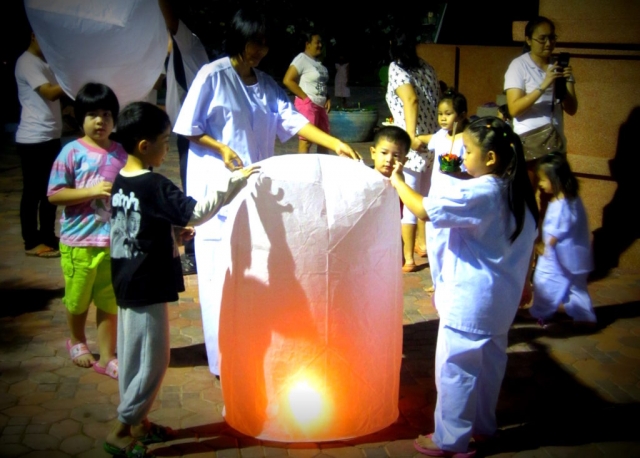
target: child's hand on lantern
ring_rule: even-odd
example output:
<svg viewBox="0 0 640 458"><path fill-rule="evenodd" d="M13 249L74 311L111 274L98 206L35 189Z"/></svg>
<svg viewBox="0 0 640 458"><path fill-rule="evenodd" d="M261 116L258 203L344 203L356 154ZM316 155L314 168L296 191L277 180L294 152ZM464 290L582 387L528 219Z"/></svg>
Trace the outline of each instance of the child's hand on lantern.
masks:
<svg viewBox="0 0 640 458"><path fill-rule="evenodd" d="M260 170L260 166L258 165L250 165L250 166L238 169L232 172L232 179L245 179L254 174L258 173Z"/></svg>
<svg viewBox="0 0 640 458"><path fill-rule="evenodd" d="M396 162L393 169L392 173L390 177L391 183L394 188L400 183L404 183L404 176L402 171L403 169L403 164L400 162Z"/></svg>

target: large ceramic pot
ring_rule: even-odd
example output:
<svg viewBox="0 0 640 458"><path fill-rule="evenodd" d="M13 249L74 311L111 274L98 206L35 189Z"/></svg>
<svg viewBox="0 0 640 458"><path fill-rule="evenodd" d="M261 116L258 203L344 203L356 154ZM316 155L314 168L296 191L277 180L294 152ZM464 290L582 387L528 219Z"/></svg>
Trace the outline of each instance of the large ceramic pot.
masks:
<svg viewBox="0 0 640 458"><path fill-rule="evenodd" d="M331 135L345 142L362 142L370 140L372 135L373 129L377 122L378 116L378 111L374 108L350 109L330 110L329 117Z"/></svg>

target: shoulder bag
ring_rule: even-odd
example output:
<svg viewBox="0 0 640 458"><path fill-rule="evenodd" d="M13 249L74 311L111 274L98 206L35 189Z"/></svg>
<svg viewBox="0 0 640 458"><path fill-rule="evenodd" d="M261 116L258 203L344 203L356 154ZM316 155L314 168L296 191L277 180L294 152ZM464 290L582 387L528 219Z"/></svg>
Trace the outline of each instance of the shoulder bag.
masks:
<svg viewBox="0 0 640 458"><path fill-rule="evenodd" d="M520 134L524 152L525 159L527 162L539 159L552 152L566 152L566 146L562 135L553 123L554 110L555 104L555 98L554 96L551 107L551 121L550 123Z"/></svg>

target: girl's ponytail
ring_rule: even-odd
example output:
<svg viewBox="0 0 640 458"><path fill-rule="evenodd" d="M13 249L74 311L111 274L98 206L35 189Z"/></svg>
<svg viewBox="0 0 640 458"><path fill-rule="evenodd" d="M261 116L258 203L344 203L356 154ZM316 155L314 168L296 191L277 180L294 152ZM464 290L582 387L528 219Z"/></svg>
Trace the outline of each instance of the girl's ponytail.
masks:
<svg viewBox="0 0 640 458"><path fill-rule="evenodd" d="M515 241L522 229L526 215L526 209L528 208L534 218L537 228L539 217L539 212L534 191L529 178L521 140L505 123L510 133L511 146L514 152L513 169L511 176L509 178L509 206L516 219L516 229L510 238L511 242Z"/></svg>
<svg viewBox="0 0 640 458"><path fill-rule="evenodd" d="M524 225L527 206L532 214L537 225L539 214L534 192L528 176L522 145L519 136L512 131L508 124L496 117L485 117L473 121L467 128L468 133L476 139L481 147L483 154L493 150L497 157L497 167L493 173L506 181L508 185L508 205L516 221L516 228L510 238L511 242L515 241L521 232Z"/></svg>

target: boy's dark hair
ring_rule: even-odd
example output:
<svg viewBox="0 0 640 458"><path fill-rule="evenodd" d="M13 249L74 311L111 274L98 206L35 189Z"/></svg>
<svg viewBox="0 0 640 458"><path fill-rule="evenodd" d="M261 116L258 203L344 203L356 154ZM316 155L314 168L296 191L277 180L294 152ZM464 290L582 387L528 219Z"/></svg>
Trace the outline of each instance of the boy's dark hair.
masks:
<svg viewBox="0 0 640 458"><path fill-rule="evenodd" d="M75 117L79 125L82 126L87 113L96 110L106 110L110 111L115 124L119 114L119 103L117 97L110 87L100 83L91 82L84 85L79 91L76 96L74 104L74 109Z"/></svg>
<svg viewBox="0 0 640 458"><path fill-rule="evenodd" d="M231 57L241 55L245 50L246 44L250 42L261 43L268 43L266 18L262 13L253 9L240 9L235 14L227 31L225 42L225 51Z"/></svg>
<svg viewBox="0 0 640 458"><path fill-rule="evenodd" d="M516 240L523 228L526 215L526 209L528 208L537 224L539 217L538 207L528 175L521 141L508 124L496 117L484 117L471 122L466 131L470 135L476 140L479 145L483 155L492 150L497 158L497 168L492 172L506 181L508 185L508 205L516 221L516 228L510 238L512 243Z"/></svg>
<svg viewBox="0 0 640 458"><path fill-rule="evenodd" d="M116 127L115 140L121 144L127 153L132 154L134 153L139 142L143 140L154 141L172 125L166 112L155 105L145 102L133 102L126 106L120 114Z"/></svg>
<svg viewBox="0 0 640 458"><path fill-rule="evenodd" d="M411 144L411 139L407 132L401 128L396 126L384 126L375 133L373 141L374 143L374 147L383 139L395 144L402 145L405 154L409 151Z"/></svg>
<svg viewBox="0 0 640 458"><path fill-rule="evenodd" d="M541 158L538 167L548 178L551 184L554 197L561 193L568 199L573 199L578 196L579 185L577 180L570 167L565 155L559 152L553 152Z"/></svg>

